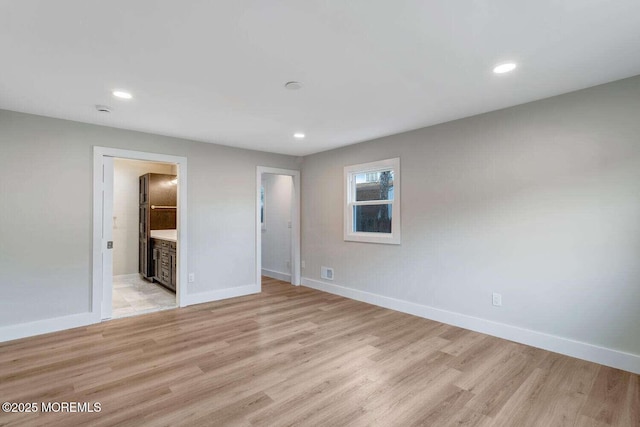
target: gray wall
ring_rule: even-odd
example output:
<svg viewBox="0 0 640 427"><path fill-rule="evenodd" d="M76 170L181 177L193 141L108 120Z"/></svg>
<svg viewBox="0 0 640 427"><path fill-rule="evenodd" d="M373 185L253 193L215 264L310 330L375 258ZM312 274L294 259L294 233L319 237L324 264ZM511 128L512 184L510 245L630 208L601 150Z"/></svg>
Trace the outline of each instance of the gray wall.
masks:
<svg viewBox="0 0 640 427"><path fill-rule="evenodd" d="M263 174L263 179L266 199L265 204L266 210L265 217L266 223L265 228L262 232L262 269L287 275L291 273L290 265L286 264L291 260L291 229L289 225L291 218L293 180L291 176Z"/></svg>
<svg viewBox="0 0 640 427"><path fill-rule="evenodd" d="M335 268L334 284L633 353L640 354L640 83L640 77L628 79L540 101L305 157L302 176L302 259L306 261L303 277L320 280L320 265ZM402 194L402 244L398 246L343 241L343 166L395 157L401 157ZM491 306L491 292L502 293L503 307Z"/></svg>
<svg viewBox="0 0 640 427"><path fill-rule="evenodd" d="M93 146L102 146L188 157L188 272L195 272L196 282L188 284L188 294L255 284L255 185L257 165L294 169L298 166L294 157L258 152L36 116L0 110L0 290L0 326L88 312L91 285Z"/></svg>

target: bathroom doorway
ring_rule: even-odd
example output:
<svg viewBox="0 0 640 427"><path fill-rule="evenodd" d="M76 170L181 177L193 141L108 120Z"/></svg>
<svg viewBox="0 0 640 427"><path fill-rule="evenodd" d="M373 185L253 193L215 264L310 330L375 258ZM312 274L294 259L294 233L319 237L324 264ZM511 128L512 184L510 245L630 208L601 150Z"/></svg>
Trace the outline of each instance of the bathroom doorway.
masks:
<svg viewBox="0 0 640 427"><path fill-rule="evenodd" d="M176 307L175 289L177 257L177 192L178 168L176 164L126 159L114 158L113 163L113 279L111 318L119 318L159 311Z"/></svg>
<svg viewBox="0 0 640 427"><path fill-rule="evenodd" d="M94 147L93 202L93 247L91 311L96 320L113 318L114 276L129 276L122 279L130 282L135 279L136 283L116 283L116 285L143 285L164 286L172 295L172 306L186 307L187 256L187 161L185 157L104 147ZM145 201L141 198L142 177L155 173L145 169L126 172L129 192L135 194L135 198L127 198L128 208L120 208L115 199L121 193L126 193L120 186L115 164L120 160L129 160L129 166L142 164L130 161L140 161L161 164L171 169L162 169L160 175L168 175L158 183L166 192L171 187L175 202L158 202L152 197ZM116 314L123 317L158 310L143 301L145 295L129 296L129 305L135 309ZM154 227L149 215L150 210L167 219L173 217L171 226ZM150 268L141 274L141 260ZM149 288L146 293L155 293L156 288ZM145 227L141 226L143 217L147 219ZM116 295L116 304L123 301ZM162 300L161 306L167 307ZM147 214L141 213L146 208ZM124 241L122 235L128 236Z"/></svg>

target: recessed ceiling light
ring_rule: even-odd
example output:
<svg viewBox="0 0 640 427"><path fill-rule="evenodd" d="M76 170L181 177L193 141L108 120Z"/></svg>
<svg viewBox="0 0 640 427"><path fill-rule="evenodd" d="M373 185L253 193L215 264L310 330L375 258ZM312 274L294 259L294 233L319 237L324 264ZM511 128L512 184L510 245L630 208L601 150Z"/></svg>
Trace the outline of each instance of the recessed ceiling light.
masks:
<svg viewBox="0 0 640 427"><path fill-rule="evenodd" d="M501 74L509 72L514 70L517 66L515 63L509 62L511 63L504 63L496 66L493 70L493 72L497 74Z"/></svg>
<svg viewBox="0 0 640 427"><path fill-rule="evenodd" d="M297 139L301 139L305 138L305 134L303 133L294 133L293 137Z"/></svg>
<svg viewBox="0 0 640 427"><path fill-rule="evenodd" d="M119 90L117 90L112 92L114 96L123 99L132 99L132 94L128 92Z"/></svg>
<svg viewBox="0 0 640 427"><path fill-rule="evenodd" d="M300 82L294 81L290 81L286 83L285 84L285 88L289 90L297 90L301 88L302 88L302 84Z"/></svg>

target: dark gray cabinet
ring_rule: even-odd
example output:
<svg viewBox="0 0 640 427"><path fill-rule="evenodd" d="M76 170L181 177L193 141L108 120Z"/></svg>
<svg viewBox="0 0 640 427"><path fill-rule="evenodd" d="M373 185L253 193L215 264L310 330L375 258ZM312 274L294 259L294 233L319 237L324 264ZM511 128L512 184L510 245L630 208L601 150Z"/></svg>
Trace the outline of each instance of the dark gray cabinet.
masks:
<svg viewBox="0 0 640 427"><path fill-rule="evenodd" d="M167 230L176 229L177 207L177 187L175 183L175 175L149 173L139 177L139 274L147 280L157 280L166 286L170 287L172 282L171 278L173 273L169 270L168 279L164 279L162 274L158 275L156 270L155 255L150 236L151 230ZM175 242L173 256L175 265ZM165 263L169 264L171 259L167 258ZM175 279L173 288L175 291Z"/></svg>
<svg viewBox="0 0 640 427"><path fill-rule="evenodd" d="M151 174L147 174L139 177L139 200L140 206L149 202L148 198L149 186L149 175Z"/></svg>
<svg viewBox="0 0 640 427"><path fill-rule="evenodd" d="M148 211L149 207L141 204L139 208L139 215L140 219L139 226L139 272L144 278L148 278L152 276L152 273L150 269L149 254L150 254L149 239Z"/></svg>
<svg viewBox="0 0 640 427"><path fill-rule="evenodd" d="M153 279L174 292L176 291L177 264L176 262L177 258L176 253L177 246L176 242L155 238L151 239L152 243Z"/></svg>

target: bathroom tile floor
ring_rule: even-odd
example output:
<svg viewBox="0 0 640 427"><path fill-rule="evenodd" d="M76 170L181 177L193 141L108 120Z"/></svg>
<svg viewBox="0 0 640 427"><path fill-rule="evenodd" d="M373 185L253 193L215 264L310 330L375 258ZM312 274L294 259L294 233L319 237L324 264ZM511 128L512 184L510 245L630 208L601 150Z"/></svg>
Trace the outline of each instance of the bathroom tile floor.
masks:
<svg viewBox="0 0 640 427"><path fill-rule="evenodd" d="M122 275L113 277L113 287L112 318L120 318L174 308L176 307L176 295L159 284L146 281L137 275Z"/></svg>

